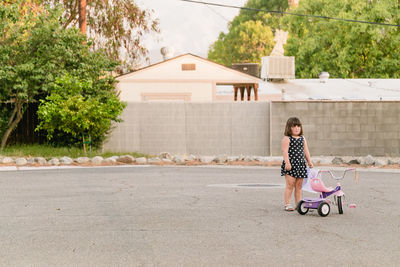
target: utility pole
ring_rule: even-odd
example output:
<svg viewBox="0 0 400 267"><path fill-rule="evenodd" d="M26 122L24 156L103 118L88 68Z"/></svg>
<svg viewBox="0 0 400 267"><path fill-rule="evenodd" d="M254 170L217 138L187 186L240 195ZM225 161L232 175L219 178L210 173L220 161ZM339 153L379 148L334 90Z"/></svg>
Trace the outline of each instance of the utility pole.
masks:
<svg viewBox="0 0 400 267"><path fill-rule="evenodd" d="M86 35L86 5L86 0L78 0L79 2L79 27L82 33Z"/></svg>

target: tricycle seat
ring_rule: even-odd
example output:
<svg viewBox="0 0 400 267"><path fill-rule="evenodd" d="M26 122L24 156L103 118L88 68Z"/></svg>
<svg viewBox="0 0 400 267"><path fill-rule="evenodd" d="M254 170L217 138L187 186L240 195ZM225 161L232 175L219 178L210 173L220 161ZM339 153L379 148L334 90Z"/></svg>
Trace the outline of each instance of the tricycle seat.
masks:
<svg viewBox="0 0 400 267"><path fill-rule="evenodd" d="M334 188L328 187L329 188L325 187L325 186L321 179L317 177L318 178L315 178L311 179L311 187L314 191L319 192L330 192L334 190Z"/></svg>

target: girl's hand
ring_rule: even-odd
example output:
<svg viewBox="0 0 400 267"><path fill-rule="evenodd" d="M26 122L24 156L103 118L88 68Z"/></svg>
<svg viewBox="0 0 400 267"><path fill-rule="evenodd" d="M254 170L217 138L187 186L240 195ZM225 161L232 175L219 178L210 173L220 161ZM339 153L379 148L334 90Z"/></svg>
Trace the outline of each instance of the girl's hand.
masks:
<svg viewBox="0 0 400 267"><path fill-rule="evenodd" d="M313 163L312 162L308 162L308 164L309 168L313 168Z"/></svg>
<svg viewBox="0 0 400 267"><path fill-rule="evenodd" d="M290 171L292 167L290 163L288 162L289 163L285 163L285 170Z"/></svg>

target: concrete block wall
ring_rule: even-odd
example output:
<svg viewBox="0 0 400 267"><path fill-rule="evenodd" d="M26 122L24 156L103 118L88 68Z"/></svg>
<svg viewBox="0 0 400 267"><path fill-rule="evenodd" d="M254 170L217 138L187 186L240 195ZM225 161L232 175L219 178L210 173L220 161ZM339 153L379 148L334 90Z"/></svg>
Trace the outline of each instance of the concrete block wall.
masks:
<svg viewBox="0 0 400 267"><path fill-rule="evenodd" d="M246 102L214 103L136 103L129 103L122 116L123 122L116 125L104 146L103 150L118 152L131 152L135 151L157 156L161 152L169 152L175 154L214 155L255 155L266 156L270 154L269 118L270 106L269 102L250 103Z"/></svg>
<svg viewBox="0 0 400 267"><path fill-rule="evenodd" d="M161 152L169 152L175 154L214 155L242 155L281 156L281 142L285 125L288 118L292 116L298 116L302 121L305 135L307 139L312 156L364 156L368 155L400 157L400 101L298 101L294 102L274 101L270 102L190 103L129 103L123 115L124 122L117 125L104 147L105 150L119 152L131 152L135 151L155 155Z"/></svg>
<svg viewBox="0 0 400 267"><path fill-rule="evenodd" d="M304 134L308 143L311 155L316 156L323 155L327 156L331 155L350 156L365 156L369 154L375 156L392 156L396 157L400 156L400 101L382 101L370 102L358 101L305 101L291 102L277 101L271 103L271 155L281 155L281 142L283 135L285 125L288 118L294 116L299 117L303 124Z"/></svg>

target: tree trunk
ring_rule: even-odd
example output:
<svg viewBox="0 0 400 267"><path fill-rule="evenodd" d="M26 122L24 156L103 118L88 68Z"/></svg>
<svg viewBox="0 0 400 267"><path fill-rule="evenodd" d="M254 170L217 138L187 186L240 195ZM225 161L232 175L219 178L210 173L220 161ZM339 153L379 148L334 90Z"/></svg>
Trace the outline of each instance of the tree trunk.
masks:
<svg viewBox="0 0 400 267"><path fill-rule="evenodd" d="M23 104L20 102L17 101L13 104L15 105L13 113L8 124L8 127L4 134L2 138L1 145L1 149L2 151L5 147L10 134L16 127L21 120L23 116L22 109Z"/></svg>
<svg viewBox="0 0 400 267"><path fill-rule="evenodd" d="M86 35L86 0L79 0L79 27L82 33Z"/></svg>
<svg viewBox="0 0 400 267"><path fill-rule="evenodd" d="M83 134L82 136L82 138L83 142L82 140L84 152L85 156L86 154L86 144L85 139Z"/></svg>
<svg viewBox="0 0 400 267"><path fill-rule="evenodd" d="M76 17L78 13L79 15L80 8L79 10L80 1L78 0L71 3L71 6L63 6L67 9L65 10L69 10L70 12L68 19L63 23L63 27L64 29L68 28L68 26L72 23L73 23L72 26L76 26ZM79 20L78 18L78 22L79 24Z"/></svg>

